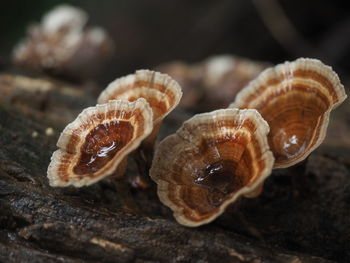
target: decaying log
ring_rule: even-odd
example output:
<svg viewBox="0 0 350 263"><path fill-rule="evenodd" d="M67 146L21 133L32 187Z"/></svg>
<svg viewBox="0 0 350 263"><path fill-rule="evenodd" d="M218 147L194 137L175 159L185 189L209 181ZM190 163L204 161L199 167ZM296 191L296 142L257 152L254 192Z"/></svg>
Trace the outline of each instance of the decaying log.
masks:
<svg viewBox="0 0 350 263"><path fill-rule="evenodd" d="M255 262L346 262L350 257L350 159L350 145L343 139L331 135L326 143L307 160L304 169L293 168L275 171L267 181L262 195L254 199L242 199L239 207L233 207L212 224L197 228L186 228L176 223L169 210L160 203L156 195L155 184L145 190L133 190L125 180L114 181L107 179L97 184L80 189L70 188L51 188L46 177L47 167L61 129L85 107L95 104L94 97L83 91L63 92L62 84L54 86L40 95L30 89L20 92L17 82L6 82L0 76L0 93L22 98L20 104L1 96L0 107L0 262ZM190 114L177 109L163 124L161 137L175 131ZM344 134L349 134L350 118L346 117L350 107L348 103L340 107L338 117L331 127L342 127ZM135 161L130 160L127 175L133 175L138 172ZM46 107L38 107L41 102ZM49 133L47 127L52 127Z"/></svg>

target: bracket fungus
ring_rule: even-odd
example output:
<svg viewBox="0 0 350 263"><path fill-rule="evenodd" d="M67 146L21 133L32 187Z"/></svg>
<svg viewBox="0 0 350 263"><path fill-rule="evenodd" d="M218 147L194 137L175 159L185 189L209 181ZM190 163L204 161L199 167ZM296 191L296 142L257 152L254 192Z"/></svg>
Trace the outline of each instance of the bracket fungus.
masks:
<svg viewBox="0 0 350 263"><path fill-rule="evenodd" d="M208 223L223 213L226 207L241 196L254 197L261 192L263 181L270 175L274 160L267 141L267 135L270 127L256 110L223 109L208 113L199 114L188 120L183 125L176 133L165 138L157 147L150 172L150 176L158 184L158 195L162 203L171 208L177 221L181 224L193 227Z"/></svg>
<svg viewBox="0 0 350 263"><path fill-rule="evenodd" d="M346 95L345 90L338 77L331 67L324 65L320 60L301 58L293 62L287 62L268 69L261 73L256 79L252 81L236 96L236 100L228 107L237 108L246 108L258 110L262 116L268 123L270 127L270 132L268 136L269 144L275 157L275 168L283 168L291 166L303 160L315 149L321 144L325 137L329 119L330 112L346 99Z"/></svg>
<svg viewBox="0 0 350 263"><path fill-rule="evenodd" d="M50 164L48 168L48 176L51 186L67 186L71 185L78 187L89 185L98 181L109 175L115 174L117 177L122 176L126 167L127 159L128 154L134 150L140 145L141 141L149 135L153 127L152 116L152 111L148 103L142 97L134 102L118 100L112 100L105 104L98 105L86 109L71 123L62 132L57 143L59 149L53 153Z"/></svg>
<svg viewBox="0 0 350 263"><path fill-rule="evenodd" d="M105 103L110 100L117 99L121 99L131 101L133 101L139 98L145 98L151 106L153 113L153 130L150 136L145 141L146 144L152 145L158 133L162 121L178 104L182 96L181 88L176 81L169 76L158 72L147 70L138 70L133 74L117 79L109 84L107 88L101 93L98 99L98 103Z"/></svg>

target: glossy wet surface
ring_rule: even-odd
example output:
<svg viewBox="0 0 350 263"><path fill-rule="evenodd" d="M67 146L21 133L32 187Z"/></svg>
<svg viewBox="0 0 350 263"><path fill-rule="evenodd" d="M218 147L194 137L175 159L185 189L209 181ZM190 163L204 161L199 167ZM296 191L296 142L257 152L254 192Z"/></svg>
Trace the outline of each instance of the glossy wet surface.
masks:
<svg viewBox="0 0 350 263"><path fill-rule="evenodd" d="M299 156L303 155L306 150L310 145L314 132L315 127L312 127L310 124L310 127L306 126L303 132L299 133L296 131L289 131L280 127L274 136L275 137L270 137L270 144L274 152L275 158L277 162L281 163L288 162L288 161L299 157Z"/></svg>
<svg viewBox="0 0 350 263"><path fill-rule="evenodd" d="M112 122L98 125L86 136L86 140L81 149L81 156L79 161L73 170L76 174L91 174L96 172L108 163L115 155L119 151L132 139L133 135L133 126L129 122L123 121L114 121Z"/></svg>
<svg viewBox="0 0 350 263"><path fill-rule="evenodd" d="M275 158L276 165L286 164L293 162L307 154L310 149L317 141L322 123L322 118L328 107L327 103L320 94L313 95L304 91L304 87L295 88L295 90L278 96L278 100L276 99L259 110L263 117L270 125L270 132L268 136L270 146Z"/></svg>
<svg viewBox="0 0 350 263"><path fill-rule="evenodd" d="M195 180L195 184L203 188L209 190L208 197L208 201L210 205L215 206L219 206L225 199L229 194L234 192L238 190L242 187L244 183L241 176L238 176L235 172L237 167L237 163L229 160L224 160L213 163L207 166L203 171Z"/></svg>

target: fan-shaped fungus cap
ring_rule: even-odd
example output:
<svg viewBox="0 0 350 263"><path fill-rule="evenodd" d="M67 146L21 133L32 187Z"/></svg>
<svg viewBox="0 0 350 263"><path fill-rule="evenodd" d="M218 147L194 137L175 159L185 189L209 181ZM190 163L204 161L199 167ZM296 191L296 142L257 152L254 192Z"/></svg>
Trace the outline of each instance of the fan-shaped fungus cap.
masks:
<svg viewBox="0 0 350 263"><path fill-rule="evenodd" d="M173 210L176 220L181 224L188 226L198 226L210 222L223 213L227 206L241 196L253 197L259 194L263 182L270 173L273 165L274 159L267 142L267 135L269 128L267 124L256 110L225 109L197 115L185 122L176 134L167 137L157 147L150 172L151 177L158 185L158 194L161 201Z"/></svg>
<svg viewBox="0 0 350 263"><path fill-rule="evenodd" d="M113 42L106 32L101 27L88 27L84 29L85 24L87 23L88 17L87 13L80 9L66 5L61 5L56 7L44 16L40 25L32 25L28 27L27 38L14 48L13 59L15 64L37 70L43 70L52 73L65 75L76 78L90 76L95 73L100 68L104 61L110 57L114 50Z"/></svg>
<svg viewBox="0 0 350 263"><path fill-rule="evenodd" d="M287 62L268 69L263 72L237 95L235 102L230 105L230 107L237 108L250 108L257 109L265 120L269 123L270 128L270 132L268 136L269 144L275 157L275 168L289 167L305 159L313 150L319 146L324 139L328 124L330 112L333 109L345 100L346 96L345 91L337 75L330 67L315 59L308 59L302 58L292 62Z"/></svg>
<svg viewBox="0 0 350 263"><path fill-rule="evenodd" d="M181 88L176 81L169 76L158 72L147 70L139 70L132 74L118 79L109 84L107 88L101 93L98 99L98 103L104 103L110 100L117 99L121 99L131 101L133 101L139 98L145 98L151 106L153 113L154 130L148 140L152 141L158 132L161 122L178 104L181 98L182 94Z"/></svg>
<svg viewBox="0 0 350 263"><path fill-rule="evenodd" d="M48 168L48 176L51 186L67 186L72 185L78 187L92 184L116 171L122 173L125 163L128 154L139 146L142 140L149 135L153 128L152 115L152 111L147 102L142 98L132 102L117 100L110 101L106 104L98 105L86 109L71 123L63 130L57 143L59 149L53 153L50 164Z"/></svg>

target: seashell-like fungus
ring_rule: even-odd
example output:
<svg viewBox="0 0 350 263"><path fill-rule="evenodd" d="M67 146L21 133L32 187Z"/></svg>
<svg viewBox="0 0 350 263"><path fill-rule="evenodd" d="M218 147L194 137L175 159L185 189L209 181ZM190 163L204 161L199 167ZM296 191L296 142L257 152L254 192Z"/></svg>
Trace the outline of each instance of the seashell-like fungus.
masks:
<svg viewBox="0 0 350 263"><path fill-rule="evenodd" d="M178 104L181 98L182 94L181 88L176 81L169 76L158 72L147 70L138 70L133 74L117 79L108 85L108 86L100 95L98 99L98 103L105 103L110 100L117 99L121 99L131 101L133 101L139 98L145 98L151 106L153 113L153 124L154 126L152 134L146 140L152 144L158 132L162 121Z"/></svg>
<svg viewBox="0 0 350 263"><path fill-rule="evenodd" d="M106 104L97 105L86 109L71 123L63 130L57 143L59 149L53 153L50 164L48 168L48 176L51 186L67 186L71 185L78 187L94 183L109 175L114 174L119 177L123 174L126 166L128 154L138 147L143 139L149 135L153 128L152 115L152 111L146 100L141 98L133 102L118 100L110 101Z"/></svg>
<svg viewBox="0 0 350 263"><path fill-rule="evenodd" d="M270 127L270 132L268 136L269 144L275 157L275 168L282 168L291 166L305 159L313 150L319 146L324 139L328 125L330 112L341 103L345 100L346 96L344 88L335 72L334 72L331 67L324 65L320 60L300 58L293 62L287 62L268 69L263 72L237 95L235 102L229 106L233 108L248 108L258 110L262 116L268 123Z"/></svg>
<svg viewBox="0 0 350 263"><path fill-rule="evenodd" d="M150 173L151 178L158 184L158 194L161 201L173 210L176 220L181 224L194 227L210 222L223 213L226 207L242 196L253 197L259 194L264 180L270 175L274 160L267 141L268 125L256 110L223 109L207 113L199 114L184 123L177 133L167 137L161 142L156 150Z"/></svg>
<svg viewBox="0 0 350 263"><path fill-rule="evenodd" d="M27 38L15 47L13 54L13 60L15 64L32 69L41 71L42 70L49 73L66 75L73 78L85 77L89 77L100 69L103 64L112 54L114 50L114 45L112 40L105 31L105 30L99 27L88 27L84 29L88 19L87 13L78 8L66 5L61 5L56 7L44 16L40 25L36 24L28 27Z"/></svg>

